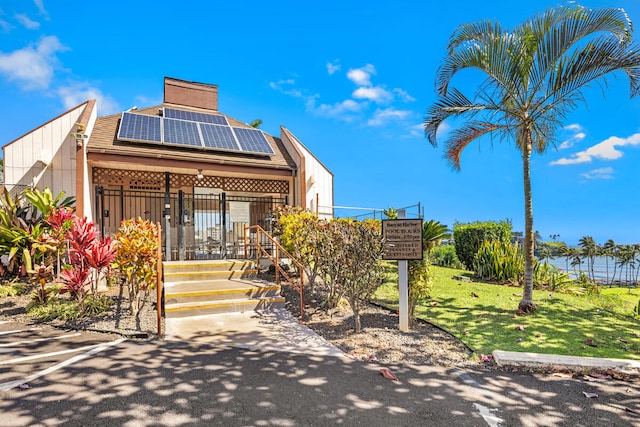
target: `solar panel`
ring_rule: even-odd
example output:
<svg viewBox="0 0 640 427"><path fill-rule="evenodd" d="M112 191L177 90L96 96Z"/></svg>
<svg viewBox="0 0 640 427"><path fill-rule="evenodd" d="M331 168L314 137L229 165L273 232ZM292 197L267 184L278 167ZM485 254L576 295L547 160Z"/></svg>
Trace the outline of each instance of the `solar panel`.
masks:
<svg viewBox="0 0 640 427"><path fill-rule="evenodd" d="M241 147L241 151L250 153L261 154L274 155L275 153L271 147L263 133L258 129L232 127L233 130Z"/></svg>
<svg viewBox="0 0 640 427"><path fill-rule="evenodd" d="M161 143L162 142L161 133L161 121L160 117L131 113L127 112L123 112L118 135L118 139L133 141Z"/></svg>
<svg viewBox="0 0 640 427"><path fill-rule="evenodd" d="M229 125L224 115L216 115L197 112L191 111L168 108L164 108L164 117L169 118L192 121L196 122L205 123L224 125Z"/></svg>
<svg viewBox="0 0 640 427"><path fill-rule="evenodd" d="M198 130L198 123L187 121L165 118L163 119L164 127L164 143L176 145L202 148L202 144L200 134Z"/></svg>
<svg viewBox="0 0 640 427"><path fill-rule="evenodd" d="M205 148L212 149L216 149L236 151L240 151L238 144L229 126L223 126L211 124L204 124L203 122L200 126L202 132L203 140Z"/></svg>

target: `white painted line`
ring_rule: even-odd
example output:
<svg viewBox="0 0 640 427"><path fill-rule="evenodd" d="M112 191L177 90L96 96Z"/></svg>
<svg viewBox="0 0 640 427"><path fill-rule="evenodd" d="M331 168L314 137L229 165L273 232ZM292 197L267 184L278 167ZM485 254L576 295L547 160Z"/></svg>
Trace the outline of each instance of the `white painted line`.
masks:
<svg viewBox="0 0 640 427"><path fill-rule="evenodd" d="M484 397L495 402L498 398L498 395L492 391L488 390L479 383L469 374L460 370L456 370L455 373L464 383L477 390ZM473 403L473 405L478 411L488 425L490 427L500 427L504 421L492 413L500 410L497 408L489 408L478 403Z"/></svg>
<svg viewBox="0 0 640 427"><path fill-rule="evenodd" d="M5 343L0 343L0 348L3 347L11 347L19 345L45 341L52 340L60 339L78 336L82 334L78 333L73 333L75 334L70 334L53 337L43 338L21 341Z"/></svg>
<svg viewBox="0 0 640 427"><path fill-rule="evenodd" d="M482 405L477 403L473 403L473 406L478 410L480 414L490 427L500 427L504 421L500 418L491 413L499 410L496 408L490 409Z"/></svg>
<svg viewBox="0 0 640 427"><path fill-rule="evenodd" d="M30 329L25 329L9 331L4 331L0 332L0 336L3 335L8 335L17 333L21 332L32 331L40 329L41 328L28 328Z"/></svg>
<svg viewBox="0 0 640 427"><path fill-rule="evenodd" d="M120 339L96 346L91 350L60 363L37 373L31 375L23 379L2 383L0 383L0 391L8 391L23 384L25 384L48 374L82 360L127 340L126 338L120 338Z"/></svg>
<svg viewBox="0 0 640 427"><path fill-rule="evenodd" d="M0 365L13 364L21 363L27 361L35 360L60 355L79 352L92 349L104 345L102 344L95 344L93 345L85 346L77 348L48 353L38 354L31 356L27 356L9 360L0 361Z"/></svg>

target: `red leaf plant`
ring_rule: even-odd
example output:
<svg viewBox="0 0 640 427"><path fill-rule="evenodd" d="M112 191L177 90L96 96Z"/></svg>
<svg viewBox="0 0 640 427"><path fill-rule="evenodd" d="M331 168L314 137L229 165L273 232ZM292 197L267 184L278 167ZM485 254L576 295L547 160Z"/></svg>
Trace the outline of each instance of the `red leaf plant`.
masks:
<svg viewBox="0 0 640 427"><path fill-rule="evenodd" d="M77 301L80 312L84 313L84 303L87 293L86 287L88 283L90 272L89 268L85 268L72 267L72 268L63 270L60 276L60 280L64 285L60 292L62 293L69 292Z"/></svg>

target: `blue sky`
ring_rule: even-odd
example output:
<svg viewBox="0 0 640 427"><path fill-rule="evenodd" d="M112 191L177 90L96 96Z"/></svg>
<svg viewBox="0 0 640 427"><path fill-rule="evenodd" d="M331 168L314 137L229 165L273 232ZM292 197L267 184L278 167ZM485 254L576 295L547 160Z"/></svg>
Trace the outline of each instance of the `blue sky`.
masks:
<svg viewBox="0 0 640 427"><path fill-rule="evenodd" d="M515 230L524 230L521 157L510 141L483 140L468 147L462 157L462 170L456 173L442 160L442 148L433 148L422 134L425 109L435 101L434 78L449 36L458 24L489 18L511 26L559 2L537 1L520 2L483 0L447 2L409 1L241 2L186 1L178 3L139 1L80 2L76 1L18 0L0 3L0 144L5 144L88 98L98 98L99 115L113 114L136 105L141 108L162 103L163 76L219 84L219 111L244 121L263 120L262 130L278 136L280 124L286 126L335 173L335 205L383 208L423 203L426 218L443 222L511 219ZM640 98L630 99L626 76L611 77L605 93L597 86L585 92L587 103L568 117L565 128L558 130L559 147L532 159L532 176L535 229L546 239L553 233L573 245L584 235L592 235L599 244L612 237L618 243L640 243L640 198L638 194L640 155ZM581 3L589 7L624 7L637 28L640 24L640 0L604 0ZM453 84L464 87L468 76L461 74Z"/></svg>

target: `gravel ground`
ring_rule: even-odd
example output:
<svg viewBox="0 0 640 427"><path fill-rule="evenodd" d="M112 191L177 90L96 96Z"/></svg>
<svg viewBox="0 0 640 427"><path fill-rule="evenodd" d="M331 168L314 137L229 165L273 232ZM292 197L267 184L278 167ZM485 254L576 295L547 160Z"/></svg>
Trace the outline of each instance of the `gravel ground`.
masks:
<svg viewBox="0 0 640 427"><path fill-rule="evenodd" d="M366 304L361 314L362 332L355 334L354 329L354 317L348 304L329 311L322 308L320 295L308 293L305 297L305 325L345 352L350 357L362 360L379 361L383 363L406 363L427 365L458 366L478 365L480 363L467 346L454 336L426 322L419 321L412 325L409 332L402 332L398 330L399 318L396 312L371 304ZM287 309L295 316L299 316L300 312L299 298L296 291L287 286L283 286L282 293L286 298Z"/></svg>

